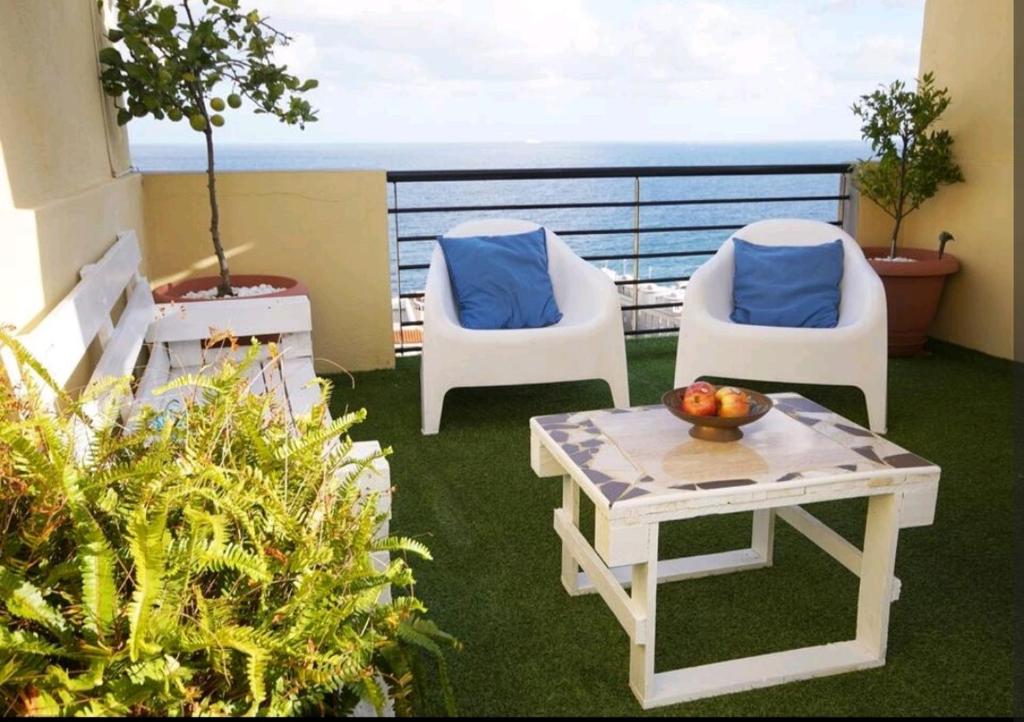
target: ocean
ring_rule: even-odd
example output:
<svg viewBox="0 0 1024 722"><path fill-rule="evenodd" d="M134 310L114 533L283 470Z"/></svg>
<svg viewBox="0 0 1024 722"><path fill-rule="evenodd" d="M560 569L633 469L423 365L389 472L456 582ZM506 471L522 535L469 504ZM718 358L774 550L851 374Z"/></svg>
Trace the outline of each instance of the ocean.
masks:
<svg viewBox="0 0 1024 722"><path fill-rule="evenodd" d="M353 144L220 144L217 148L217 168L222 171L379 169L392 170L690 165L731 165L843 163L867 156L869 149L860 141L777 143L537 143ZM609 179L419 183L401 183L397 189L399 206L479 205L633 200L634 179ZM837 194L839 178L833 175L666 178L643 178L640 183L640 200L664 200ZM639 227L738 225L769 217L802 217L830 221L837 219L836 201L815 201L642 207ZM397 216L401 235L436 235L469 218L508 216L527 218L556 230L632 228L632 208L569 209L460 213L443 212ZM142 171L204 171L205 147L199 142L189 145L132 144L134 164ZM729 234L729 230L640 234L640 252L716 249ZM632 260L599 261L597 265L642 279L688 275L706 258L699 257L642 259L636 268ZM566 240L580 255L612 255L633 251L633 234L570 236ZM395 215L389 219L393 288L407 292L421 290L426 274L421 270L397 270ZM429 262L433 241L401 243L401 265ZM388 203L394 206L394 188L388 187Z"/></svg>

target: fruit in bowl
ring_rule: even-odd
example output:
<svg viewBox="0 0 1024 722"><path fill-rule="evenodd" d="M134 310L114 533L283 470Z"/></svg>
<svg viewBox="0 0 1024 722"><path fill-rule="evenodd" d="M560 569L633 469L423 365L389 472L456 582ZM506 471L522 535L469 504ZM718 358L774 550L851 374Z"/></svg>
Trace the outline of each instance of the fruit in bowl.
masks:
<svg viewBox="0 0 1024 722"><path fill-rule="evenodd" d="M750 399L746 393L733 387L724 387L716 392L717 411L717 415L724 418L746 417L750 411Z"/></svg>
<svg viewBox="0 0 1024 722"><path fill-rule="evenodd" d="M690 435L696 438L712 441L733 441L743 437L739 427L752 423L767 414L773 404L771 399L755 391L729 386L716 387L708 382L699 381L685 387L666 392L663 397L663 403L672 414L691 424Z"/></svg>
<svg viewBox="0 0 1024 722"><path fill-rule="evenodd" d="M714 386L706 382L697 382L686 388L682 401L682 408L685 412L694 416L712 416L717 414L717 404Z"/></svg>
<svg viewBox="0 0 1024 722"><path fill-rule="evenodd" d="M694 416L716 416L726 418L743 417L749 415L751 403L747 393L735 387L725 386L718 388L707 382L700 381L692 384L686 388L683 394L681 407L684 412Z"/></svg>

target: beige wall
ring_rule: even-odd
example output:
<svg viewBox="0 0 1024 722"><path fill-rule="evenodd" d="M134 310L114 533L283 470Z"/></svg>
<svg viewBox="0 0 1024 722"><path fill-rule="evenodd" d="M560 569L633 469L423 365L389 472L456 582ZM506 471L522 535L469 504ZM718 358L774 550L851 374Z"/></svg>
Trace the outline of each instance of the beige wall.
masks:
<svg viewBox="0 0 1024 722"><path fill-rule="evenodd" d="M129 166L126 136L111 120L110 102L101 94L96 57L100 20L94 0L33 0L33 2L0 2L0 240L0 321L21 328L39 319L77 283L80 266L97 259L113 241L118 230L142 227L141 177L122 173Z"/></svg>
<svg viewBox="0 0 1024 722"><path fill-rule="evenodd" d="M1002 357L1013 358L1014 289L1013 282L1013 8L1012 0L986 0L977 3L958 0L927 0L919 72L934 71L938 86L948 86L953 101L942 121L955 137L954 152L966 178L964 183L944 188L907 219L901 233L902 245L935 248L939 231L948 230L958 239L947 248L963 262L961 272L949 280L932 333L937 337ZM867 199L861 199L857 236L863 245L885 245L891 233L891 219Z"/></svg>
<svg viewBox="0 0 1024 722"><path fill-rule="evenodd" d="M222 237L233 273L270 273L296 277L309 288L313 312L313 340L318 372L337 372L337 364L351 371L390 367L394 365L385 175L382 171L311 172L222 172L217 177ZM144 250L150 279L155 283L217 273L209 233L209 209L205 174L146 174L143 179L146 229Z"/></svg>

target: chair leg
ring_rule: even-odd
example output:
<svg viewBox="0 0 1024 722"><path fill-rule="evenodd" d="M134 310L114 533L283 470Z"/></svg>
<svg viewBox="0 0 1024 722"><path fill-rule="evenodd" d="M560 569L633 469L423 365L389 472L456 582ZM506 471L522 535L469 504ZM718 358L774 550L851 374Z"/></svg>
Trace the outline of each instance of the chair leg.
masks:
<svg viewBox="0 0 1024 722"><path fill-rule="evenodd" d="M608 383L613 399L613 403L616 408L629 408L630 402L628 375L628 364L626 354L625 338L620 330L606 340L608 352L604 366L605 372L602 378Z"/></svg>
<svg viewBox="0 0 1024 722"><path fill-rule="evenodd" d="M628 379L620 375L614 378L607 378L605 379L609 386L613 399L614 408L624 409L629 408L630 402Z"/></svg>
<svg viewBox="0 0 1024 722"><path fill-rule="evenodd" d="M885 434L887 430L887 386L885 378L880 381L875 380L862 384L860 387L865 397L869 421L869 427L872 432L880 434Z"/></svg>
<svg viewBox="0 0 1024 722"><path fill-rule="evenodd" d="M438 433L442 412L444 398L447 392L448 388L428 388L429 384L422 384L421 389L421 431L423 435L433 435Z"/></svg>

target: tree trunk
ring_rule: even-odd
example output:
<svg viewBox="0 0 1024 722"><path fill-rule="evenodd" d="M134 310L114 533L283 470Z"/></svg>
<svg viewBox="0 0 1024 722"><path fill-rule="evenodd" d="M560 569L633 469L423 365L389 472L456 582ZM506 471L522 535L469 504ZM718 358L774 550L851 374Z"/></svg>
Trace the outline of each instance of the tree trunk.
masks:
<svg viewBox="0 0 1024 722"><path fill-rule="evenodd" d="M889 258L893 258L896 256L898 239L898 235L900 230L902 219L902 215L898 215L896 218L891 239Z"/></svg>
<svg viewBox="0 0 1024 722"><path fill-rule="evenodd" d="M207 162L208 189L211 214L210 231L219 268L220 282L218 286L218 297L231 296L233 295L229 269L220 238L219 227L219 210L216 193L215 164L212 130L207 119L207 126L204 132L207 152Z"/></svg>

